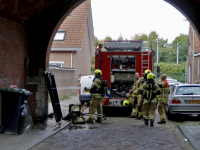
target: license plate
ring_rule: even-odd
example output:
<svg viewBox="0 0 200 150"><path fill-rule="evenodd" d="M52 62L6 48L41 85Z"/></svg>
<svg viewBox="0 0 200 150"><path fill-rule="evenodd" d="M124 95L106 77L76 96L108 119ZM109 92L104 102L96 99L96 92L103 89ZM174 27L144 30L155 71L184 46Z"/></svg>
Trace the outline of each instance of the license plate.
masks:
<svg viewBox="0 0 200 150"><path fill-rule="evenodd" d="M102 101L106 101L106 98L103 98Z"/></svg>
<svg viewBox="0 0 200 150"><path fill-rule="evenodd" d="M89 91L85 91L84 89L84 93L89 93Z"/></svg>
<svg viewBox="0 0 200 150"><path fill-rule="evenodd" d="M187 100L187 103L200 103L200 100Z"/></svg>

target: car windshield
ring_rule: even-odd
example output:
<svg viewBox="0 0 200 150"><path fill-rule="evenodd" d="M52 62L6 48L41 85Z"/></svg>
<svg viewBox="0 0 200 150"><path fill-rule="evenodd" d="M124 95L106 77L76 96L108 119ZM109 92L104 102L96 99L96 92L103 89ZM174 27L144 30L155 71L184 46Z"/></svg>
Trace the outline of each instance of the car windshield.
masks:
<svg viewBox="0 0 200 150"><path fill-rule="evenodd" d="M178 87L177 92L176 90L176 95L200 95L200 87L196 86L187 86L183 87Z"/></svg>

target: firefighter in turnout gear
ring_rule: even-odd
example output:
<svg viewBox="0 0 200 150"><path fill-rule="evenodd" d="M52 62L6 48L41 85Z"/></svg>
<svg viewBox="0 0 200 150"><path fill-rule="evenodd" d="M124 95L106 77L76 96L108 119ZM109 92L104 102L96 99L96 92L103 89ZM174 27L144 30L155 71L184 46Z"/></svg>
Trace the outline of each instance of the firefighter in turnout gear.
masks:
<svg viewBox="0 0 200 150"><path fill-rule="evenodd" d="M97 69L94 71L95 77L96 78L94 78L92 86L89 88L85 87L84 90L86 91L90 91L90 92L92 96L90 106L89 118L85 121L88 123L94 123L95 115L95 111L97 108L97 118L96 122L100 122L101 124L103 115L102 106L102 94L100 88L101 90L101 84L102 80L101 76L102 74L101 70Z"/></svg>
<svg viewBox="0 0 200 150"><path fill-rule="evenodd" d="M164 73L161 77L161 83L158 84L161 90L162 94L159 95L158 100L158 111L160 115L160 122L157 123L159 124L166 123L166 109L168 101L168 96L170 89L170 87L167 81L166 82L167 75L165 74Z"/></svg>
<svg viewBox="0 0 200 150"><path fill-rule="evenodd" d="M155 112L157 105L157 100L156 95L162 94L161 93L161 91L158 85L158 84L155 83L154 79L155 77L153 73L149 73L147 76L147 81L143 84L142 88L143 89L138 92L141 93L144 97L144 101L143 105L144 105L145 112L143 118L144 116L144 124L147 125L148 125L149 120L150 118L150 125L152 128L155 118Z"/></svg>
<svg viewBox="0 0 200 150"><path fill-rule="evenodd" d="M137 88L134 92L135 95L137 95L138 104L137 105L138 110L137 119L139 119L143 118L143 112L144 114L143 107L143 95L139 93L139 90L141 90L144 83L147 79L147 75L152 72L148 69L146 71L145 69L144 76L145 77L141 77L137 82L136 86Z"/></svg>
<svg viewBox="0 0 200 150"><path fill-rule="evenodd" d="M137 95L132 94L134 93L134 92L137 88L136 87L137 81L138 81L140 77L139 78L139 74L137 71L135 74L135 78L134 83L132 87L132 90L128 93L126 95L127 99L128 99L132 106L132 112L130 116L128 117L131 118L136 118L137 116Z"/></svg>

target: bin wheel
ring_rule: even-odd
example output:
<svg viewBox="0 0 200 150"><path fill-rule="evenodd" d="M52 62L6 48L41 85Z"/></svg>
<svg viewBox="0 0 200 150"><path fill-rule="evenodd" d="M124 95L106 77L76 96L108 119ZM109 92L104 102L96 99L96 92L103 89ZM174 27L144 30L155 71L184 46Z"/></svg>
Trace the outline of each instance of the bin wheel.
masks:
<svg viewBox="0 0 200 150"><path fill-rule="evenodd" d="M0 126L0 133L4 133L4 131L5 131L3 126Z"/></svg>

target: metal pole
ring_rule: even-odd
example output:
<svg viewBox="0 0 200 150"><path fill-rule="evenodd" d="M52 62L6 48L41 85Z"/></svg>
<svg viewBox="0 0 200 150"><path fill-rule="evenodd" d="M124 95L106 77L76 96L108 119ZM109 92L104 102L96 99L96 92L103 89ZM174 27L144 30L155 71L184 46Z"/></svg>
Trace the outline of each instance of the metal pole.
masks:
<svg viewBox="0 0 200 150"><path fill-rule="evenodd" d="M159 63L159 41L157 39L157 63Z"/></svg>
<svg viewBox="0 0 200 150"><path fill-rule="evenodd" d="M194 27L193 29L193 48L192 61L192 85L194 82Z"/></svg>
<svg viewBox="0 0 200 150"><path fill-rule="evenodd" d="M177 43L177 65L179 62L179 43Z"/></svg>

